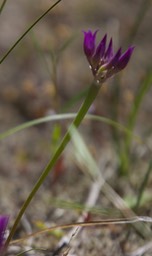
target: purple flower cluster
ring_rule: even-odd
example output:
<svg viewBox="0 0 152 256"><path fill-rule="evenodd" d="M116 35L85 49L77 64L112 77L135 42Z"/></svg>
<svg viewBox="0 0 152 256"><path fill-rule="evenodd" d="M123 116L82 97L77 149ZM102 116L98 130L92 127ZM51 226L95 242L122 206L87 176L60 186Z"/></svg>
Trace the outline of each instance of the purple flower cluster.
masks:
<svg viewBox="0 0 152 256"><path fill-rule="evenodd" d="M0 252L3 248L3 247L5 239L5 233L7 226L9 218L8 216L4 216L0 215Z"/></svg>
<svg viewBox="0 0 152 256"><path fill-rule="evenodd" d="M101 83L105 81L108 78L112 76L126 67L131 57L134 47L129 47L122 55L121 51L121 47L114 55L113 50L113 46L112 37L108 45L107 44L107 34L103 37L99 44L96 47L96 35L98 31L97 29L94 33L90 30L87 32L84 31L84 46L83 44L85 54L88 60L90 67L95 78L97 82Z"/></svg>

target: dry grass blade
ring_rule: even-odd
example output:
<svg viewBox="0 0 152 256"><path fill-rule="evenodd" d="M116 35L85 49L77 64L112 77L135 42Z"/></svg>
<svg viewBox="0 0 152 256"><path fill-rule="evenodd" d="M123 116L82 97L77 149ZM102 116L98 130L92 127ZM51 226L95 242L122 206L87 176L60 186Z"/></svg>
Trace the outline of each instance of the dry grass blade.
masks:
<svg viewBox="0 0 152 256"><path fill-rule="evenodd" d="M79 222L74 223L61 225L57 225L53 227L46 228L42 230L28 235L20 239L17 239L10 242L10 246L11 245L15 244L20 243L31 237L39 236L39 235L52 231L56 229L64 229L64 230L78 226L84 227L101 226L105 226L111 224L118 224L123 225L143 222L152 223L152 219L151 217L143 216L135 216L137 217L128 218L124 218L112 219L96 221L81 222L77 223Z"/></svg>

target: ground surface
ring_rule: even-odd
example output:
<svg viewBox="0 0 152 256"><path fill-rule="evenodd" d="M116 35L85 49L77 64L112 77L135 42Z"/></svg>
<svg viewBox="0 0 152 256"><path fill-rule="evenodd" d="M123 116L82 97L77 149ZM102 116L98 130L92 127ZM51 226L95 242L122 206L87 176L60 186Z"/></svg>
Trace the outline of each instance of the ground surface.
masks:
<svg viewBox="0 0 152 256"><path fill-rule="evenodd" d="M135 23L136 17L143 2L151 2L138 0L131 1L115 0L111 1L103 0L90 1L84 0L63 1L41 21L24 39L14 50L1 65L0 72L0 132L3 132L15 126L33 119L41 117L51 113L61 113L66 104L79 92L88 86L92 78L82 49L83 35L82 30L93 29L100 28L99 37L108 32L109 37L113 36L116 50L120 44L125 48ZM8 137L0 142L0 213L10 215L10 229L22 204L53 153L53 148L51 138L55 125L53 122L32 127ZM124 199L128 200L130 206L136 200L139 188L147 170L151 154L148 148L152 148L152 137L151 133L152 123L152 90L149 90L144 99L136 122L135 133L142 137L143 143L133 142L132 153L133 160L126 176L120 176L118 168L119 163L111 127L105 124L88 120L84 122L80 129L81 135L95 160L102 175L114 190ZM16 233L15 238L21 238L32 232L38 231L45 227L76 222L81 214L79 208L70 205L66 206L55 200L78 203L84 205L88 196L92 182L84 170L82 162L77 159L74 147L70 144L56 168L46 180L29 207ZM125 125L128 115L136 93L148 70L152 65L152 36L151 31L152 15L152 9L150 5L133 41L136 48L131 62L121 77L119 87L121 84L120 99L115 93L116 83L113 78L103 87L92 109L92 113L111 118L113 110L118 106L118 120ZM152 255L152 248L141 254L137 254L136 250L150 241L151 231L148 223L146 237L142 237L132 226L124 225L109 225L102 227L85 228L76 236L72 240L70 244L70 251L64 250L53 255L63 255L92 256L97 255L106 256L141 255L148 256ZM16 0L8 1L0 17L0 56L2 57L22 33L26 30L28 26L48 8L53 1L39 1ZM24 255L52 255L59 241L68 231L61 230L57 233L46 233L21 242L10 247L10 255L16 255L21 251L32 247L48 249L45 251L32 251ZM91 214L90 220L99 220L124 216L121 211L116 211L116 202L102 188L95 206L101 209L108 208L106 214ZM138 215L152 216L151 207L152 177L150 177L145 190L145 199L137 211ZM59 56L59 62L52 67L51 52L57 52L68 41L68 45ZM77 102L65 110L66 113L77 111L81 101ZM69 121L60 121L61 134L64 134ZM146 227L141 226L143 234ZM118 105L114 102L119 100ZM135 250L135 254L130 253Z"/></svg>

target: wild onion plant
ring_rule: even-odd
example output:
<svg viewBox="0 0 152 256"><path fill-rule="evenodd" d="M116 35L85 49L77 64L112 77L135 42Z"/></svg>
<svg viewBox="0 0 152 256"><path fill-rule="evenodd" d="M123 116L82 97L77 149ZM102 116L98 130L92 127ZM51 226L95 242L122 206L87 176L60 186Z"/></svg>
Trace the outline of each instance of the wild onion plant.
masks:
<svg viewBox="0 0 152 256"><path fill-rule="evenodd" d="M133 53L134 47L129 47L122 55L120 47L116 53L113 52L112 38L107 45L107 35L105 35L98 45L96 42L96 36L98 31L93 32L90 30L88 31L84 31L84 36L83 49L89 63L89 67L90 67L93 74L93 81L89 89L86 97L75 118L62 140L56 151L39 178L20 210L18 215L8 237L6 243L6 249L15 232L18 224L24 213L27 208L45 179L52 169L61 155L72 136L70 136L72 127L74 126L78 128L89 109L96 97L101 87L105 81L119 72L124 69L127 65Z"/></svg>

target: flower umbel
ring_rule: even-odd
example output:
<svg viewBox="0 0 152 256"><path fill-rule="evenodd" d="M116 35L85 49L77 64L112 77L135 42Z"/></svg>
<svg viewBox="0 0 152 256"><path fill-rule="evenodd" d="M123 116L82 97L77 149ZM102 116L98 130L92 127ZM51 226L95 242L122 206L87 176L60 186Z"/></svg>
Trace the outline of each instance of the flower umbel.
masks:
<svg viewBox="0 0 152 256"><path fill-rule="evenodd" d="M0 252L3 248L5 239L5 233L7 226L9 217L8 219L8 216L0 216Z"/></svg>
<svg viewBox="0 0 152 256"><path fill-rule="evenodd" d="M107 34L103 37L99 44L96 47L96 35L98 31L97 29L94 33L90 30L87 32L84 31L84 46L83 44L85 54L88 60L90 67L95 78L97 82L101 83L105 81L108 78L112 76L126 67L131 57L134 47L132 46L127 49L122 55L121 51L121 47L114 55L113 50L113 45L112 38L111 38L109 43L107 46Z"/></svg>

